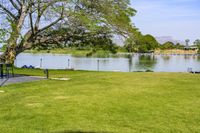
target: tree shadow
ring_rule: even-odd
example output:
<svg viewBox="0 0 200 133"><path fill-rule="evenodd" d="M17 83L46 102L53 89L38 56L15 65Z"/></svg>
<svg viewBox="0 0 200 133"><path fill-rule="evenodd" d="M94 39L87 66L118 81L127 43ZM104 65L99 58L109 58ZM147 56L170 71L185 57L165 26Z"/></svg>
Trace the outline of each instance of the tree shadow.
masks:
<svg viewBox="0 0 200 133"><path fill-rule="evenodd" d="M67 130L65 131L51 132L52 133L113 133L111 132L105 132L101 131L101 132L87 131L75 131L71 130Z"/></svg>

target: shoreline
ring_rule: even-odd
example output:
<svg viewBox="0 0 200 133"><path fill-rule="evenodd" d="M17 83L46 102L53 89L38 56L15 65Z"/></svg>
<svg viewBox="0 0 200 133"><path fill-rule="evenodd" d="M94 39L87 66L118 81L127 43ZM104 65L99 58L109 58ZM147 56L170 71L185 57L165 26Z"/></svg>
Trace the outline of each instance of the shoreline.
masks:
<svg viewBox="0 0 200 133"><path fill-rule="evenodd" d="M122 52L114 54L109 54L105 56L104 54L104 56L98 55L100 56L96 55L89 56L83 55L79 55L67 53L49 53L45 52L47 53L43 52L35 53L27 52L23 52L23 54L35 54L33 55L38 54L42 54L47 55L45 54L56 55L65 55L77 57L94 57L99 58L97 57L103 58L114 57L121 56L136 55L167 55L165 56L169 55L167 56L174 55L200 55L200 53L130 53Z"/></svg>
<svg viewBox="0 0 200 133"><path fill-rule="evenodd" d="M160 49L153 51L155 52L149 53L141 53L134 52L136 53L123 52L125 51L121 52L119 51L115 54L112 53L108 51L101 51L103 50L98 51L92 55L88 56L87 53L91 52L88 50L77 50L71 49L71 51L68 49L54 49L56 50L46 51L45 50L39 51L26 51L22 53L28 53L39 54L43 53L42 54L50 53L48 54L65 54L75 56L93 57L105 57L114 56L123 55L140 54L146 54L163 55L199 55L200 53L199 54L198 50L182 50L178 49L164 50L160 50Z"/></svg>
<svg viewBox="0 0 200 133"><path fill-rule="evenodd" d="M110 57L114 56L112 57L123 55L121 56L126 55L135 55L133 54L138 55L136 54L143 55L200 55L200 53L196 50L156 50L155 52L149 53L140 53L134 52L136 53L122 52L117 52L116 54L110 53L107 51L100 51L96 53L93 55L88 56L87 54L88 50L75 50L75 53L74 50L71 52L63 50L61 51L57 50L53 50L49 52L44 50L39 51L35 51L30 50L22 52L23 54L27 53L28 54L46 54L63 55L68 55L76 57L101 57L105 58ZM0 51L0 53L3 53L3 51Z"/></svg>

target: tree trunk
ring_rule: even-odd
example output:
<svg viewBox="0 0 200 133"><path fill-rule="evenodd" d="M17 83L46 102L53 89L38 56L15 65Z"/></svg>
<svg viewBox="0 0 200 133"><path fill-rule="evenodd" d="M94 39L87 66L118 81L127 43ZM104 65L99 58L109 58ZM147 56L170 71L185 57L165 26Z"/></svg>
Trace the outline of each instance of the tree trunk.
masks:
<svg viewBox="0 0 200 133"><path fill-rule="evenodd" d="M23 52L22 47L19 47L24 45L19 45L18 47L17 42L17 41L20 35L21 29L24 22L25 18L27 14L27 7L25 6L23 6L21 12L21 14L18 21L14 21L10 23L14 26L12 26L12 32L10 38L8 40L8 44L5 52L1 55L0 56L0 61L6 63L14 63L14 59L15 60L17 55L22 52Z"/></svg>
<svg viewBox="0 0 200 133"><path fill-rule="evenodd" d="M10 63L13 64L17 56L18 55L24 51L25 49L26 51L25 47L15 46L13 47L12 45L11 47L7 47L4 53L0 55L0 62L6 63Z"/></svg>

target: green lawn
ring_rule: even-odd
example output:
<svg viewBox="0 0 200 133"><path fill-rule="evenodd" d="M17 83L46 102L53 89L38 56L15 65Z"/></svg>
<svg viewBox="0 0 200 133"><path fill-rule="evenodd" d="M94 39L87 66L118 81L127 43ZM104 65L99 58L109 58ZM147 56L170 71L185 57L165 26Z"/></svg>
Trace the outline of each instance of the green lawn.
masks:
<svg viewBox="0 0 200 133"><path fill-rule="evenodd" d="M5 91L4 93L0 93L0 133L102 133L142 133L146 132L157 133L200 133L200 75L196 75L180 73L121 73L99 72L71 71L50 71L51 77L70 77L71 81L63 81L47 80L6 86L1 88L0 89ZM17 73L22 73L34 75L42 75L42 70L37 70L33 71L29 70L17 70Z"/></svg>

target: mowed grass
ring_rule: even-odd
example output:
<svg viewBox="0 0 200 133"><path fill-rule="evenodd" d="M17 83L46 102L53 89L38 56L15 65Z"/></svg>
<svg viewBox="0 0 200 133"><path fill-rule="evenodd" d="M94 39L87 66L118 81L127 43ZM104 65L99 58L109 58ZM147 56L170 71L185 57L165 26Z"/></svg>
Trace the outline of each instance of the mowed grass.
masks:
<svg viewBox="0 0 200 133"><path fill-rule="evenodd" d="M0 94L0 133L103 133L170 133L196 133L200 132L200 75L196 75L180 73L122 73L100 72L68 71L50 71L50 77L70 77L72 80L66 81L46 80L20 84L11 85L0 88L0 90L4 90L6 92ZM41 70L17 70L17 73L23 73L33 75L43 75Z"/></svg>

